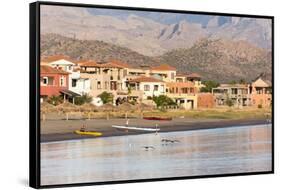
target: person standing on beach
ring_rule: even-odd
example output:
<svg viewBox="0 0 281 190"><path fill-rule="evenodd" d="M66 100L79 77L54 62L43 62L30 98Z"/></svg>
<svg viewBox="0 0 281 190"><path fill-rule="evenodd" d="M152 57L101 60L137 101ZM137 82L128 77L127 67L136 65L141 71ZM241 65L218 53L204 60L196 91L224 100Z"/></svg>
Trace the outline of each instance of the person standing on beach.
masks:
<svg viewBox="0 0 281 190"><path fill-rule="evenodd" d="M127 119L126 122L126 127L128 127L129 123L129 119Z"/></svg>
<svg viewBox="0 0 281 190"><path fill-rule="evenodd" d="M84 123L80 130L81 132L85 132L86 130L86 125L85 127Z"/></svg>

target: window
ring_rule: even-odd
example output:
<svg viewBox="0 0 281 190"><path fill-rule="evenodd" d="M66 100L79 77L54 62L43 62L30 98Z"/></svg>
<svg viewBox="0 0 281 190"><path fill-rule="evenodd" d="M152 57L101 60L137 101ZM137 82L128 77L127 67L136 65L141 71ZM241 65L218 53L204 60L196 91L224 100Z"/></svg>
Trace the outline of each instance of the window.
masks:
<svg viewBox="0 0 281 190"><path fill-rule="evenodd" d="M158 91L159 87L158 85L154 85L154 91Z"/></svg>
<svg viewBox="0 0 281 190"><path fill-rule="evenodd" d="M101 82L99 80L97 83L97 89L101 89Z"/></svg>
<svg viewBox="0 0 281 190"><path fill-rule="evenodd" d="M63 76L61 77L60 78L60 86L65 86L65 77Z"/></svg>
<svg viewBox="0 0 281 190"><path fill-rule="evenodd" d="M150 90L150 86L148 85L144 85L144 91L149 91Z"/></svg>
<svg viewBox="0 0 281 190"><path fill-rule="evenodd" d="M72 79L72 87L76 87L77 85L77 79Z"/></svg>
<svg viewBox="0 0 281 190"><path fill-rule="evenodd" d="M48 77L43 77L42 80L43 85L48 85Z"/></svg>

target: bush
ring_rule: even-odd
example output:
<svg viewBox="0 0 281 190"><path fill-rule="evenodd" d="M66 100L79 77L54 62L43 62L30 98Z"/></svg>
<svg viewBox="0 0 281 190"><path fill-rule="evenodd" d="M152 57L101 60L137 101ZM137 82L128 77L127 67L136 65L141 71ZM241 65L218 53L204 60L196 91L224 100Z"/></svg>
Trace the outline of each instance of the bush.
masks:
<svg viewBox="0 0 281 190"><path fill-rule="evenodd" d="M53 96L55 95L52 96L47 99L47 102L51 104L56 106L57 105L62 103L63 102L63 98L60 96Z"/></svg>
<svg viewBox="0 0 281 190"><path fill-rule="evenodd" d="M158 108L161 107L159 108L164 109L165 106L170 106L177 105L172 99L164 95L159 95L161 96L155 96L154 95L153 100L156 104Z"/></svg>
<svg viewBox="0 0 281 190"><path fill-rule="evenodd" d="M230 107L232 107L234 105L233 101L229 98L227 98L226 101L226 105Z"/></svg>
<svg viewBox="0 0 281 190"><path fill-rule="evenodd" d="M104 104L109 103L113 103L113 94L109 93L104 91L104 92L97 96L100 97L103 103Z"/></svg>
<svg viewBox="0 0 281 190"><path fill-rule="evenodd" d="M205 85L205 87L203 87L199 90L202 92L212 92L212 88L215 88L219 86L219 83L215 81L204 81L201 83Z"/></svg>
<svg viewBox="0 0 281 190"><path fill-rule="evenodd" d="M76 105L81 105L87 103L91 103L92 101L92 97L86 94L79 97L76 97L74 102L75 102Z"/></svg>

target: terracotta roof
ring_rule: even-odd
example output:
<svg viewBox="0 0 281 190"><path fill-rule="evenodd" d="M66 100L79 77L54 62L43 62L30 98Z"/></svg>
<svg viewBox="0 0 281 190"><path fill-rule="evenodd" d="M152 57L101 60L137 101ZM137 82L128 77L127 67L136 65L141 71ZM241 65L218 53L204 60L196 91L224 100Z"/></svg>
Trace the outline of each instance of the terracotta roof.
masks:
<svg viewBox="0 0 281 190"><path fill-rule="evenodd" d="M86 67L91 67L108 68L128 68L129 66L125 63L123 63L119 61L112 61L105 63L97 63L96 61L88 60L82 60L84 61L79 61L78 64L79 65L83 67L83 66Z"/></svg>
<svg viewBox="0 0 281 190"><path fill-rule="evenodd" d="M63 59L74 63L77 61L75 61L68 56L64 55L53 55L51 56L46 56L41 58L41 62L46 62L48 63L53 62L58 60L62 60Z"/></svg>
<svg viewBox="0 0 281 190"><path fill-rule="evenodd" d="M186 77L189 78L201 78L201 76L199 74L195 73L190 73L192 74L187 74Z"/></svg>
<svg viewBox="0 0 281 190"><path fill-rule="evenodd" d="M84 61L80 62L82 61L78 62L78 66L79 65L82 67L101 67L100 64L96 63L95 61L89 60L88 61Z"/></svg>
<svg viewBox="0 0 281 190"><path fill-rule="evenodd" d="M167 87L177 87L181 88L194 87L194 83L193 83L189 81L185 82L173 82L167 83Z"/></svg>
<svg viewBox="0 0 281 190"><path fill-rule="evenodd" d="M143 76L136 78L129 81L130 82L163 82L163 81L152 77L148 77Z"/></svg>
<svg viewBox="0 0 281 190"><path fill-rule="evenodd" d="M151 70L156 70L171 71L176 71L176 68L171 66L167 64L162 64L158 66L151 67Z"/></svg>
<svg viewBox="0 0 281 190"><path fill-rule="evenodd" d="M45 65L41 65L40 68L40 73L43 74L64 74L66 75L70 73L67 72L62 70L56 69L52 67Z"/></svg>
<svg viewBox="0 0 281 190"><path fill-rule="evenodd" d="M124 68L130 68L132 67L128 64L117 60L111 60L110 63L112 63L112 64L120 66Z"/></svg>
<svg viewBox="0 0 281 190"><path fill-rule="evenodd" d="M100 67L107 68L120 68L120 69L125 67L122 66L112 62L109 62L107 63L100 64Z"/></svg>

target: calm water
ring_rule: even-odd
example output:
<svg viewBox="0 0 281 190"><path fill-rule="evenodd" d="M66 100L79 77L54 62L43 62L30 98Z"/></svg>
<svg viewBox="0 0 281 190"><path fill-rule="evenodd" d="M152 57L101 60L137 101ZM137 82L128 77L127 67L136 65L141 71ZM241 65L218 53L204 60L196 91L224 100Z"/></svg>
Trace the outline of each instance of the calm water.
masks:
<svg viewBox="0 0 281 190"><path fill-rule="evenodd" d="M41 143L41 184L45 185L75 183L106 181L152 178L158 178L180 176L188 176L244 172L267 171L271 170L271 126L260 125L256 126L250 126L192 131L151 134L128 136L123 136L80 140L66 141L47 143ZM169 142L163 142L162 139L177 140L173 143ZM151 146L148 150L144 146Z"/></svg>

